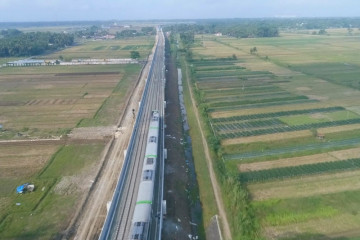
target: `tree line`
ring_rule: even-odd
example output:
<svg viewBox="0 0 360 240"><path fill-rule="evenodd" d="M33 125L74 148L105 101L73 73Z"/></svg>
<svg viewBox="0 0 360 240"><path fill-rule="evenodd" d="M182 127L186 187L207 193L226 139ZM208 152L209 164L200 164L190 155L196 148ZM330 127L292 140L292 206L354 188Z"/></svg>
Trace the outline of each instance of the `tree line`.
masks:
<svg viewBox="0 0 360 240"><path fill-rule="evenodd" d="M221 32L224 35L240 38L265 37L275 37L279 36L279 31L277 26L263 22L256 22L258 21L244 23L240 22L227 22L219 21L217 22L202 23L192 24L177 24L169 26L164 27L164 31L172 31L181 33L185 33L188 35L192 35L189 33L200 34L213 34Z"/></svg>
<svg viewBox="0 0 360 240"><path fill-rule="evenodd" d="M154 27L142 27L140 31L134 30L136 29L129 29L123 30L119 32L116 32L116 37L117 39L133 37L139 36L150 35L155 35L156 33L156 31Z"/></svg>
<svg viewBox="0 0 360 240"><path fill-rule="evenodd" d="M74 40L74 36L71 34L60 33L40 32L36 32L24 33L18 30L14 29L7 30L1 30L0 47L0 57L19 57L32 56L42 54L47 51L51 51L58 50L65 47L73 44Z"/></svg>
<svg viewBox="0 0 360 240"><path fill-rule="evenodd" d="M360 28L360 18L288 18L284 19L280 18L269 18L267 19L223 19L197 20L187 23L168 25L164 27L164 31L171 31L179 33L193 32L195 34L212 34L221 33L224 35L240 38L250 38L275 37L279 36L279 29L286 29L321 30L316 32L316 34L326 34L325 29L332 28L348 28L350 33L352 28Z"/></svg>

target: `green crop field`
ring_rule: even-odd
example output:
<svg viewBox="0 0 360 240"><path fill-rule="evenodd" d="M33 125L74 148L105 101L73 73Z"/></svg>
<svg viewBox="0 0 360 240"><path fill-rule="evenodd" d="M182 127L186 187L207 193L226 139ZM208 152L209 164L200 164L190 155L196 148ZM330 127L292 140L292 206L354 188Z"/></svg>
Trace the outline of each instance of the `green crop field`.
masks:
<svg viewBox="0 0 360 240"><path fill-rule="evenodd" d="M356 184L351 186L359 167L357 151L360 137L359 125L360 121L360 87L359 83L360 65L358 35L348 35L345 29L333 29L326 35L313 35L307 31L294 33L283 32L277 38L240 39L207 35L196 35L196 45L191 47L192 59L188 59L188 66L191 71L192 86L209 132L213 136L209 142L218 156L214 161L224 165L219 171L220 176L237 176L237 180L248 192L244 196L248 196L253 208L256 221L260 226L261 236L267 239L330 239L334 238L349 239L360 236L360 223L356 207L360 186ZM240 213L238 218L234 217L234 206L227 200L230 196L228 191L224 189L224 197L232 223L234 236L242 236L236 226L244 224L240 219L252 216L250 212L246 217ZM331 179L331 185L321 188L307 179L319 180L319 186L324 178ZM251 169L257 169L256 164L267 167L259 170L246 170L245 164L251 164ZM304 163L295 161L292 167L292 160L307 159ZM249 53L252 47L257 47L257 53ZM223 181L223 188L228 190L227 182ZM214 145L214 137L219 141L219 146ZM324 155L324 161L315 157ZM308 186L301 190L295 186ZM343 207L345 197L348 205ZM335 150L340 154L332 155ZM335 224L339 227L328 227ZM283 190L277 186L284 186Z"/></svg>

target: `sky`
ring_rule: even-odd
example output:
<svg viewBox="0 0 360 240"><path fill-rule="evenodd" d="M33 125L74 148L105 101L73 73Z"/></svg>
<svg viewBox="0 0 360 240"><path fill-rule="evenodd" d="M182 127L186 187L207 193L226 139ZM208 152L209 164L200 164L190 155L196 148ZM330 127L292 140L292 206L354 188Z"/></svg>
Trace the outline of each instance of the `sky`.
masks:
<svg viewBox="0 0 360 240"><path fill-rule="evenodd" d="M196 19L219 18L258 18L281 17L360 17L360 0L0 0L0 22L43 21L98 20L138 20L161 19Z"/></svg>

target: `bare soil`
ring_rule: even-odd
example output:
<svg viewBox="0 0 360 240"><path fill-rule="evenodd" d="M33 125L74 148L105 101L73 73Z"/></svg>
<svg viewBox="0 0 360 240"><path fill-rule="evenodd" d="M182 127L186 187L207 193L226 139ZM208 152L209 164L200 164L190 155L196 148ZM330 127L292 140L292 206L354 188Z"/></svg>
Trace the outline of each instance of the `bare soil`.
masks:
<svg viewBox="0 0 360 240"><path fill-rule="evenodd" d="M114 126L106 126L104 127L87 127L77 128L73 129L71 133L67 136L71 139L99 139L99 140L103 139L107 137L110 137L114 135L118 127Z"/></svg>

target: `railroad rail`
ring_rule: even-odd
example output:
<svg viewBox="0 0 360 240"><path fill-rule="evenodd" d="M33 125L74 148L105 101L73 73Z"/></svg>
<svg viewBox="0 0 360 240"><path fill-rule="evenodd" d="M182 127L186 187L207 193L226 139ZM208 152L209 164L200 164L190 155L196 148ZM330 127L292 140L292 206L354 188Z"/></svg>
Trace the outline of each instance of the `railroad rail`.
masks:
<svg viewBox="0 0 360 240"><path fill-rule="evenodd" d="M159 143L159 164L157 164L157 170L154 194L152 208L153 216L150 224L149 239L161 239L162 218L162 214L164 158L163 152L164 146L164 104L165 74L164 61L165 57L164 52L164 38L162 30L158 28L158 39L146 83L143 95L141 100L134 127L127 151L122 169L103 228L99 238L100 240L111 239L129 239L132 218L138 191L147 140L147 136L151 113L154 110L158 110L160 118Z"/></svg>

